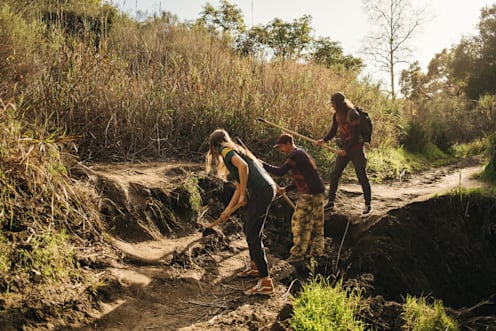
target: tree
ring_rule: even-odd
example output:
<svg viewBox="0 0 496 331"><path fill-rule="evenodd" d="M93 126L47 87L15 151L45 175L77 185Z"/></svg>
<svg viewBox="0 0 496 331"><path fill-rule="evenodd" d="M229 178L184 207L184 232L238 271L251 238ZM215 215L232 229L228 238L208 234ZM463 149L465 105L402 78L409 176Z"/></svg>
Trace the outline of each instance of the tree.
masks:
<svg viewBox="0 0 496 331"><path fill-rule="evenodd" d="M275 56L282 59L291 59L295 60L300 58L303 52L308 46L313 41L310 34L312 30L311 25L312 16L308 15L303 15L300 19L294 19L292 23L286 22L281 19L276 18L268 24L267 24L265 28L267 35L266 43L274 52Z"/></svg>
<svg viewBox="0 0 496 331"><path fill-rule="evenodd" d="M258 25L254 26L243 34L237 39L236 49L240 54L245 56L252 55L257 56L263 58L265 54L265 50L268 48L267 43L268 37L268 33L264 26Z"/></svg>
<svg viewBox="0 0 496 331"><path fill-rule="evenodd" d="M339 42L332 41L329 37L322 37L313 41L309 57L313 62L329 68L341 68L358 72L363 68L363 62L360 58L356 58L350 55L344 55Z"/></svg>
<svg viewBox="0 0 496 331"><path fill-rule="evenodd" d="M445 96L456 96L460 94L460 90L461 84L456 82L453 78L453 73L452 66L454 54L453 50L444 49L439 53L435 54L429 63L428 70L426 78L431 94L437 94L444 93Z"/></svg>
<svg viewBox="0 0 496 331"><path fill-rule="evenodd" d="M401 63L407 63L412 51L409 42L424 21L424 10L415 9L411 7L410 0L381 0L373 1L363 0L364 6L369 14L370 21L375 28L372 29L367 37L368 45L364 51L366 55L371 58L380 70L389 73L389 81L390 91L393 101L396 97L395 86L396 67Z"/></svg>
<svg viewBox="0 0 496 331"><path fill-rule="evenodd" d="M264 26L260 25L253 27L245 33L243 37L238 39L237 49L242 55L255 54L265 57L271 53L277 58L285 60L297 60L303 58L305 52L309 50L313 40L311 36L311 23L312 17L309 15L305 15L300 18L292 21L294 22L287 22L279 18L276 18Z"/></svg>
<svg viewBox="0 0 496 331"><path fill-rule="evenodd" d="M402 71L400 81L401 92L405 98L414 101L418 100L425 95L426 75L422 72L418 61L413 62L409 68Z"/></svg>
<svg viewBox="0 0 496 331"><path fill-rule="evenodd" d="M237 6L232 4L226 0L220 0L220 8L215 8L212 4L208 3L204 6L201 16L196 22L198 25L205 26L210 33L217 36L220 31L222 39L229 43L230 43L237 38L245 31L246 27L243 19L242 12Z"/></svg>
<svg viewBox="0 0 496 331"><path fill-rule="evenodd" d="M463 88L469 98L475 99L485 94L492 94L496 93L496 4L491 7L486 7L481 10L481 15L479 25L479 35L469 39L465 38L455 47L453 60L451 65L451 69L453 73L453 78L460 82L464 83Z"/></svg>

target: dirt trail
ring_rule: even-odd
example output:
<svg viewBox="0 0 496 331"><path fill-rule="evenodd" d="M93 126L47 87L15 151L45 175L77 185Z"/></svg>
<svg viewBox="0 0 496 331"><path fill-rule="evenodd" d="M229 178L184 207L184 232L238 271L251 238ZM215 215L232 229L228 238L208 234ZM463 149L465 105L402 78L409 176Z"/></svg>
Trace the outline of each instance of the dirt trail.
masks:
<svg viewBox="0 0 496 331"><path fill-rule="evenodd" d="M481 165L472 165L463 167L452 166L435 169L415 175L408 174L401 179L385 184L372 184L373 210L372 214L368 219L364 220L359 215L363 207L363 201L361 188L359 184L348 184L340 185L339 189L340 199L337 203L337 209L344 210L348 208L343 205L351 204L354 208L345 212L350 214L353 223L361 223L366 221L367 225L372 226L382 216L391 210L399 208L411 203L420 201L424 201L435 195L443 194L463 188L469 189L486 185L473 177L482 171Z"/></svg>
<svg viewBox="0 0 496 331"><path fill-rule="evenodd" d="M132 242L114 238L113 243L122 253L122 259L115 261L104 272L103 278L113 285L100 288L100 305L93 313L94 322L78 329L79 330L285 330L284 323L279 322L290 316L278 316L286 314L285 306L289 303L288 292L289 276L294 270L293 266L273 255L268 246L268 256L276 291L271 297L248 297L243 294L243 290L255 284L255 280L237 279L234 274L243 267L248 254L243 235L237 234L202 237L198 231L175 238ZM360 187L355 184L340 184L337 206L337 212L344 211L346 203L357 207L349 213L352 222L361 223L367 228L390 210L452 190L460 186L467 188L481 185L471 177L481 170L481 166L470 166L462 168L452 167L441 168L418 175L406 177L388 184L372 185L374 214L366 219L360 219L359 213L363 204ZM176 177L186 175L177 170L178 164L145 164L136 166L92 166L94 172L120 183L133 183L145 186L170 186ZM189 169L198 170L199 165L188 165ZM239 220L234 217L228 223L238 224Z"/></svg>

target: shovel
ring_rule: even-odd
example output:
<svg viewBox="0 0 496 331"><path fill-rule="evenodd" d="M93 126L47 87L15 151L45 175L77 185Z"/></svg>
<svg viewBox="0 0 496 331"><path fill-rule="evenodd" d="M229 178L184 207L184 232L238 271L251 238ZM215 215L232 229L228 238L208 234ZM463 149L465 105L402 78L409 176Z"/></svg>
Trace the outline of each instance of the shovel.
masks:
<svg viewBox="0 0 496 331"><path fill-rule="evenodd" d="M289 133L293 135L301 138L310 142L314 144L317 144L317 140L311 138L301 134L295 131L288 129L259 117L257 120L263 123L267 124L276 128L278 128L283 131ZM332 151L334 152L338 151L336 149L332 147L327 145L323 145L323 146Z"/></svg>
<svg viewBox="0 0 496 331"><path fill-rule="evenodd" d="M232 208L230 213L226 219L223 219L220 217L216 220L213 222L202 231L202 237L205 237L211 235L216 234L216 231L212 228L217 225L218 225L229 218L229 216L241 207L245 205L246 204L238 204Z"/></svg>

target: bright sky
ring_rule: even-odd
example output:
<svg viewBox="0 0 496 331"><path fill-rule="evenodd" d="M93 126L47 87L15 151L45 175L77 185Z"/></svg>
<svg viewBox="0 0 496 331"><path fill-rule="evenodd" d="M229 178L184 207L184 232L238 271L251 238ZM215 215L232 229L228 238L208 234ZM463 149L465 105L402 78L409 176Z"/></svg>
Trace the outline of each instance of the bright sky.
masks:
<svg viewBox="0 0 496 331"><path fill-rule="evenodd" d="M340 43L345 54L361 57L360 51L369 27L368 17L362 6L362 0L229 0L230 3L239 7L244 15L245 24L249 27L260 24L265 25L277 17L290 23L306 14L312 15L312 25L315 37L328 37ZM478 34L477 26L480 16L480 10L484 7L496 4L496 0L412 0L411 2L415 8L426 8L430 18L417 33L411 44L414 54L407 62L411 63L418 60L424 70L435 54L458 43L463 36L472 36ZM138 10L150 14L162 11L168 11L178 16L181 21L194 20L200 17L200 13L207 2L218 8L221 2L216 0L108 0L120 9L135 17ZM366 62L368 72L373 72L372 66Z"/></svg>

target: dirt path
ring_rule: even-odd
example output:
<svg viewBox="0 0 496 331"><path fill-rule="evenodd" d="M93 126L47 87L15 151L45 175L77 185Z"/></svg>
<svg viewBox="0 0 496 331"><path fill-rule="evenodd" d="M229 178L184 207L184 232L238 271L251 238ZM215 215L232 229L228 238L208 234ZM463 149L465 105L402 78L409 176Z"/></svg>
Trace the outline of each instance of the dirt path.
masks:
<svg viewBox="0 0 496 331"><path fill-rule="evenodd" d="M354 223L362 222L366 221L370 227L383 215L393 209L400 208L411 203L426 200L433 196L459 190L461 188L469 189L485 185L473 177L482 171L481 165L469 165L471 166L461 167L454 166L435 169L415 175L408 175L400 180L394 181L387 184L372 184L373 208L373 214L366 220L361 219L359 214L363 208L363 201L360 184L350 184L340 185L339 189L340 199L337 203L337 209L348 213ZM353 206L352 211L346 211L344 204Z"/></svg>
<svg viewBox="0 0 496 331"><path fill-rule="evenodd" d="M104 310L98 317L98 321L82 330L237 330L263 330L265 325L272 325L276 319L277 315L287 301L284 294L286 288L277 281L289 273L291 266L285 262L269 257L277 287L276 292L270 299L255 297L251 298L244 295L243 290L256 282L235 277L234 273L244 266L244 262L247 258L247 250L243 237L231 242L229 251L217 252L198 259L195 250L216 238L201 238L201 234L197 234L175 240L165 240L161 242L151 242L135 245L119 242L115 243L126 255L135 257L142 265L117 263L106 271L123 286L122 293L111 293L111 302L103 306ZM188 265L182 266L171 264L174 254L184 254L190 258ZM114 302L113 297L119 297Z"/></svg>
<svg viewBox="0 0 496 331"><path fill-rule="evenodd" d="M113 261L112 266L104 271L108 279L116 280L118 284L102 288L100 292L103 299L98 311L94 312L94 322L78 330L272 330L280 313L289 301L287 279L294 267L275 257L269 252L268 256L276 289L275 294L270 297L247 297L242 293L245 288L254 285L255 281L236 278L235 273L243 267L248 255L246 244L242 235L231 236L228 241L222 237L211 236L202 238L201 233L193 233L182 237L173 239L153 240L135 243L114 239L114 244L122 253L123 258L119 261ZM389 184L373 185L373 215L364 220L359 217L363 202L360 187L355 184L342 184L340 188L337 204L338 213L345 209L345 203L357 207L350 211L353 222L361 222L367 227L379 220L381 215L415 201L426 199L433 195L456 189L460 186L467 188L481 185L471 177L482 169L479 165L460 168L450 167L438 169L416 176L410 176ZM108 176L119 182L137 182L141 185L156 185L165 178L179 174L171 170L172 166L155 164L121 168L93 167L94 171Z"/></svg>

